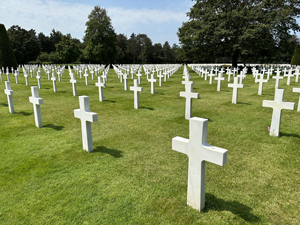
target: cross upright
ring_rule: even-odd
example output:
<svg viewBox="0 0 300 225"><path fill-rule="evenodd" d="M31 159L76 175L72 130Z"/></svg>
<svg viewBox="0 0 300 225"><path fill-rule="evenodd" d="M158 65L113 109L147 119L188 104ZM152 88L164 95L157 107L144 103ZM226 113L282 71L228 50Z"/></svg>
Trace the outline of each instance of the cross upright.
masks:
<svg viewBox="0 0 300 225"><path fill-rule="evenodd" d="M164 78L164 82L168 81L167 80L167 76L166 75L168 74L166 70L166 68L163 73ZM188 76L190 75L188 74L187 74Z"/></svg>
<svg viewBox="0 0 300 225"><path fill-rule="evenodd" d="M77 96L76 83L78 83L78 82L75 78L75 73L74 75L71 71L70 75L70 79L71 77L70 81L72 84L73 96Z"/></svg>
<svg viewBox="0 0 300 225"><path fill-rule="evenodd" d="M38 88L41 89L41 74L40 76L41 72L39 70L37 73L36 79L37 77L38 83Z"/></svg>
<svg viewBox="0 0 300 225"><path fill-rule="evenodd" d="M221 91L221 81L226 79L223 77L222 78L222 74L221 71L218 75L218 77L213 78L218 81L217 86L217 91Z"/></svg>
<svg viewBox="0 0 300 225"><path fill-rule="evenodd" d="M8 66L6 69L7 81L10 81L9 72Z"/></svg>
<svg viewBox="0 0 300 225"><path fill-rule="evenodd" d="M58 77L58 81L61 82L61 72L58 68L57 73Z"/></svg>
<svg viewBox="0 0 300 225"><path fill-rule="evenodd" d="M140 71L137 72L139 73L135 75L138 77L138 83L141 84L141 79L142 73L141 75Z"/></svg>
<svg viewBox="0 0 300 225"><path fill-rule="evenodd" d="M256 80L256 84L258 82L259 83L258 94L258 95L262 95L263 89L263 83L267 82L268 81L264 79L264 74L262 73L257 75L259 76L259 79Z"/></svg>
<svg viewBox="0 0 300 225"><path fill-rule="evenodd" d="M79 96L79 103L80 109L78 109L74 110L74 115L75 117L80 119L81 121L82 139L83 149L89 152L89 153L93 151L92 133L91 126L91 122L97 122L98 118L97 113L91 112L90 110L89 101L89 97L87 96Z"/></svg>
<svg viewBox="0 0 300 225"><path fill-rule="evenodd" d="M293 92L297 92L300 93L300 88L293 88ZM297 110L299 113L300 109L300 96L299 98Z"/></svg>
<svg viewBox="0 0 300 225"><path fill-rule="evenodd" d="M15 70L14 77L15 75L16 84L19 84L18 77L19 75L17 70Z"/></svg>
<svg viewBox="0 0 300 225"><path fill-rule="evenodd" d="M193 91L193 82L191 81L184 81L181 83L185 84L185 92L180 92L180 97L185 97L186 99L185 115L185 119L189 120L192 116L192 98L199 98L199 93L195 93L191 91Z"/></svg>
<svg viewBox="0 0 300 225"><path fill-rule="evenodd" d="M233 74L230 69L231 68L227 68L228 81L231 81L231 75Z"/></svg>
<svg viewBox="0 0 300 225"><path fill-rule="evenodd" d="M139 109L139 92L143 91L143 89L144 88L140 87L139 88L138 81L137 79L134 79L134 86L131 86L130 89L132 91L134 91L134 107L135 109Z"/></svg>
<svg viewBox="0 0 300 225"><path fill-rule="evenodd" d="M12 115L13 114L15 113L14 108L12 96L14 93L14 92L11 88L10 81L5 81L5 85L6 89L5 88L4 92L7 96L9 111Z"/></svg>
<svg viewBox="0 0 300 225"><path fill-rule="evenodd" d="M287 85L290 85L291 76L292 77L295 75L293 74L292 73L292 68L291 68L286 75L283 75L287 77Z"/></svg>
<svg viewBox="0 0 300 225"><path fill-rule="evenodd" d="M88 84L88 78L89 74L87 72L87 68L85 71L84 78L85 76L85 82L87 86Z"/></svg>
<svg viewBox="0 0 300 225"><path fill-rule="evenodd" d="M161 73L161 69L159 72L159 75L156 76L159 78L159 86L163 86L161 85L162 83L162 79L163 75ZM152 75L151 74L151 76L152 76Z"/></svg>
<svg viewBox="0 0 300 225"><path fill-rule="evenodd" d="M28 75L25 69L24 71L24 75L26 86L29 86Z"/></svg>
<svg viewBox="0 0 300 225"><path fill-rule="evenodd" d="M295 82L299 82L298 81L299 78L298 78L300 74L299 72L299 68L297 67L295 70L294 77L295 75Z"/></svg>
<svg viewBox="0 0 300 225"><path fill-rule="evenodd" d="M33 96L29 97L29 101L33 104L34 114L35 119L35 123L38 128L42 128L43 127L42 122L41 112L40 105L43 104L43 99L41 98L39 98L38 89L36 86L31 86L31 91L32 95Z"/></svg>
<svg viewBox="0 0 300 225"><path fill-rule="evenodd" d="M284 89L277 89L276 88L275 93L274 101L266 100L263 101L263 107L269 107L273 108L272 120L271 123L270 132L270 136L279 136L280 129L281 115L281 111L282 109L286 109L293 110L294 108L295 103L289 102L285 102L283 101L284 93Z"/></svg>
<svg viewBox="0 0 300 225"><path fill-rule="evenodd" d="M92 79L93 81L94 79L94 72L93 67L90 71Z"/></svg>
<svg viewBox="0 0 300 225"><path fill-rule="evenodd" d="M211 72L207 75L210 77L209 84L213 84L213 78L212 80L213 76L214 76L216 75L212 72L214 71L212 69Z"/></svg>
<svg viewBox="0 0 300 225"><path fill-rule="evenodd" d="M53 71L51 79L53 82L53 91L56 92L57 92L56 81L57 80L55 76L55 74Z"/></svg>
<svg viewBox="0 0 300 225"><path fill-rule="evenodd" d="M99 101L103 102L102 101L104 100L103 93L103 87L107 87L105 86L107 85L101 82L101 78L99 75L98 79L98 83L95 83L95 85L99 87Z"/></svg>
<svg viewBox="0 0 300 225"><path fill-rule="evenodd" d="M267 80L269 80L270 75L274 74L273 73L273 69L271 68L270 70L269 68L266 74L267 74Z"/></svg>
<svg viewBox="0 0 300 225"><path fill-rule="evenodd" d="M147 70L146 69L145 73L147 77L147 81L149 78L149 74L151 73Z"/></svg>
<svg viewBox="0 0 300 225"><path fill-rule="evenodd" d="M147 81L151 82L151 94L154 94L155 92L154 82L157 82L157 79L154 79L154 75L152 72L151 77L152 78Z"/></svg>
<svg viewBox="0 0 300 225"><path fill-rule="evenodd" d="M207 142L207 135L208 119L194 117L190 119L189 126L189 140L178 136L172 139L172 149L185 154L189 157L188 176L187 199L187 204L196 210L201 211L205 206L205 173L206 161L222 166L227 163L227 150L225 149L209 145Z"/></svg>
<svg viewBox="0 0 300 225"><path fill-rule="evenodd" d="M0 80L3 81L2 72L1 68L0 71Z"/></svg>
<svg viewBox="0 0 300 225"><path fill-rule="evenodd" d="M238 77L234 77L234 83L232 84L228 84L228 88L229 87L233 88L232 101L233 104L237 104L238 92L238 88L243 88L244 86L243 84L239 84L238 79Z"/></svg>
<svg viewBox="0 0 300 225"><path fill-rule="evenodd" d="M282 76L280 76L281 71L279 69L278 67L276 71L275 70L276 76L273 76L272 79L276 79L275 84L275 89L278 89L279 85L279 80L285 78Z"/></svg>
<svg viewBox="0 0 300 225"><path fill-rule="evenodd" d="M123 77L124 81L124 90L127 91L128 89L128 81L127 83L128 75L127 76L126 72L122 75L121 76Z"/></svg>
<svg viewBox="0 0 300 225"><path fill-rule="evenodd" d="M239 69L235 68L231 71L233 71L233 76L235 76L235 73L239 71L237 70Z"/></svg>

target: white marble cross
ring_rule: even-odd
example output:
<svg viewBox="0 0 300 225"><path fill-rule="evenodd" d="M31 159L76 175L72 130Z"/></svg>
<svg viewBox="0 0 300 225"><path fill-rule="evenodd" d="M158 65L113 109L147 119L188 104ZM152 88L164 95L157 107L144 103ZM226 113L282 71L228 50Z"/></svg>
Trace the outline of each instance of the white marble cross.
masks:
<svg viewBox="0 0 300 225"><path fill-rule="evenodd" d="M132 91L134 91L134 107L135 109L139 109L139 92L143 91L143 89L144 88L140 87L139 88L138 81L137 79L134 79L134 86L131 86L130 89Z"/></svg>
<svg viewBox="0 0 300 225"><path fill-rule="evenodd" d="M181 83L185 84L185 92L180 92L180 97L184 97L186 98L185 113L185 119L189 120L192 116L192 98L199 98L199 93L195 93L191 91L193 91L193 82L191 81L184 81Z"/></svg>
<svg viewBox="0 0 300 225"><path fill-rule="evenodd" d="M290 69L286 75L283 75L287 77L287 85L290 85L291 76L292 77L295 75L293 74L292 73L292 69Z"/></svg>
<svg viewBox="0 0 300 225"><path fill-rule="evenodd" d="M275 89L278 89L279 85L279 80L285 78L282 76L280 76L281 71L280 71L278 67L277 70L274 72L276 72L276 76L273 76L272 79L276 79L275 85Z"/></svg>
<svg viewBox="0 0 300 225"><path fill-rule="evenodd" d="M19 75L17 70L15 70L14 77L15 75L16 84L19 84L18 77Z"/></svg>
<svg viewBox="0 0 300 225"><path fill-rule="evenodd" d="M61 82L61 71L59 69L57 72L58 77L58 81Z"/></svg>
<svg viewBox="0 0 300 225"><path fill-rule="evenodd" d="M137 72L139 73L135 75L138 77L138 84L141 84L141 79L142 73L141 75L140 71Z"/></svg>
<svg viewBox="0 0 300 225"><path fill-rule="evenodd" d="M127 83L128 75L127 76L126 72L122 75L124 76L120 75L121 76L122 76L124 80L124 90L127 91L128 89L128 81Z"/></svg>
<svg viewBox="0 0 300 225"><path fill-rule="evenodd" d="M273 108L273 112L272 117L270 131L270 136L274 136L278 137L280 132L281 112L282 109L286 109L293 110L294 108L295 103L289 102L284 102L283 99L284 93L284 89L277 89L276 88L275 93L274 101L266 100L263 101L263 107L269 107Z"/></svg>
<svg viewBox="0 0 300 225"><path fill-rule="evenodd" d="M26 86L29 86L28 75L26 71L24 71L24 76L26 84Z"/></svg>
<svg viewBox="0 0 300 225"><path fill-rule="evenodd" d="M159 86L162 86L162 80L163 74L162 76L161 71L158 72L160 72L159 75L156 76L159 78Z"/></svg>
<svg viewBox="0 0 300 225"><path fill-rule="evenodd" d="M300 88L293 88L293 92L297 92L300 93ZM299 113L300 109L300 96L299 99L297 110Z"/></svg>
<svg viewBox="0 0 300 225"><path fill-rule="evenodd" d="M212 69L211 72L207 75L210 77L209 84L213 84L213 78L212 80L213 76L214 76L216 75L212 72L214 71Z"/></svg>
<svg viewBox="0 0 300 225"><path fill-rule="evenodd" d="M228 69L226 74L228 75L228 81L231 81L231 75L234 73L232 73L230 68L226 68Z"/></svg>
<svg viewBox="0 0 300 225"><path fill-rule="evenodd" d="M57 92L56 81L57 80L55 76L55 74L53 71L51 79L53 82L53 91L56 92Z"/></svg>
<svg viewBox="0 0 300 225"><path fill-rule="evenodd" d="M218 77L213 78L218 81L217 86L217 91L221 91L221 81L226 79L223 77L222 78L222 73L220 73L219 72Z"/></svg>
<svg viewBox="0 0 300 225"><path fill-rule="evenodd" d="M14 93L13 89L12 91L11 88L10 81L5 81L6 90L5 88L4 92L7 96L9 111L12 115L13 114L15 113L14 108L12 96Z"/></svg>
<svg viewBox="0 0 300 225"><path fill-rule="evenodd" d="M154 82L157 82L157 79L154 79L154 75L152 72L151 77L152 78L147 81L151 82L151 94L154 94L155 93L155 89Z"/></svg>
<svg viewBox="0 0 300 225"><path fill-rule="evenodd" d="M259 78L260 79L256 79L256 84L258 82L259 83L258 94L258 95L262 95L263 89L263 83L267 82L269 80L265 80L264 78L264 74L262 73L263 74L258 74Z"/></svg>
<svg viewBox="0 0 300 225"><path fill-rule="evenodd" d="M209 145L206 140L207 136L208 119L194 117L190 119L189 132L189 140L181 137L176 137L172 139L172 149L179 152L186 154L189 158L188 177L187 200L187 204L196 210L200 211L204 208L205 204L205 165L206 161L222 166L227 163L227 151L228 150Z"/></svg>
<svg viewBox="0 0 300 225"><path fill-rule="evenodd" d="M78 82L75 78L75 74L74 74L71 72L70 76L71 80L70 81L72 84L73 96L77 96L76 83L78 83Z"/></svg>
<svg viewBox="0 0 300 225"><path fill-rule="evenodd" d="M2 72L1 68L0 71L0 80L3 81Z"/></svg>
<svg viewBox="0 0 300 225"><path fill-rule="evenodd" d="M38 88L41 89L41 74L40 76L41 72L39 70L37 73L36 79L37 77L38 83Z"/></svg>
<svg viewBox="0 0 300 225"><path fill-rule="evenodd" d="M243 88L244 86L243 84L239 84L238 81L238 77L234 77L234 83L230 84L228 84L228 88L229 87L233 88L232 101L233 104L237 104L238 92L238 88Z"/></svg>
<svg viewBox="0 0 300 225"><path fill-rule="evenodd" d="M97 113L95 113L90 111L89 101L89 97L87 96L79 96L79 103L80 109L78 109L74 110L74 115L75 117L80 119L81 121L82 139L83 149L89 152L93 151L92 133L91 126L91 122L97 122L98 118Z"/></svg>
<svg viewBox="0 0 300 225"><path fill-rule="evenodd" d="M10 81L9 73L9 69L7 67L6 69L7 81Z"/></svg>
<svg viewBox="0 0 300 225"><path fill-rule="evenodd" d="M294 75L295 77L295 82L298 82L299 77L300 73L299 72L299 68L296 68L295 71Z"/></svg>
<svg viewBox="0 0 300 225"><path fill-rule="evenodd" d="M85 82L87 86L88 84L88 78L89 74L87 72L87 68L85 71L84 78L85 76Z"/></svg>
<svg viewBox="0 0 300 225"><path fill-rule="evenodd" d="M40 105L43 104L43 99L41 98L39 98L38 89L36 86L31 86L31 89L32 97L29 97L29 101L33 104L34 114L35 119L35 123L38 128L42 128L43 127L42 122L41 112Z"/></svg>
<svg viewBox="0 0 300 225"><path fill-rule="evenodd" d="M102 77L98 76L98 83L95 83L96 86L98 86L99 92L99 101L103 102L102 101L104 100L103 91L103 87L106 87L106 84L101 82L101 78Z"/></svg>

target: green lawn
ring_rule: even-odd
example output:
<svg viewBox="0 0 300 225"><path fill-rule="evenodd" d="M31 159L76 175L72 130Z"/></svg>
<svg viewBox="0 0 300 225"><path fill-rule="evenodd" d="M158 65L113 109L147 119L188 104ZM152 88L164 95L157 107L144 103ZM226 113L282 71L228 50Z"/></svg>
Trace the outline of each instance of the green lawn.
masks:
<svg viewBox="0 0 300 225"><path fill-rule="evenodd" d="M110 69L107 86L104 90L105 101L99 103L97 81L90 78L88 87L78 74L77 95L88 95L90 99L90 110L98 114L98 122L92 124L94 151L89 154L82 149L80 120L74 117L74 110L79 108L78 97L72 96L72 85L66 69L61 82L57 82L57 93L53 92L52 81L48 81L46 73L42 72L42 88L38 92L44 103L41 107L44 128L38 129L35 125L32 105L29 101L30 91L21 72L19 79L20 85L15 84L15 79L11 76L15 114L10 114L7 105L7 98L3 91L5 87L4 81L0 81L2 92L0 96L0 203L0 224L189 224L300 224L300 111L282 110L281 131L279 138L269 136L268 127L271 123L272 109L262 107L262 100L273 100L275 80L271 79L264 87L262 96L257 95L258 87L250 73L244 81L244 88L239 90L238 104L231 104L232 88L227 87L227 79L222 84L222 92L217 92L216 80L212 86L189 68L194 86L194 92L200 92L200 99L193 99L193 116L209 119L207 139L208 143L228 150L228 160L224 167L206 163L206 207L201 213L186 205L188 162L187 156L172 150L172 138L176 136L189 138L189 122L184 119L185 98L179 97L179 92L184 90L182 83L183 66L160 88L156 82L155 96L150 93L150 84L143 75L141 86L145 89L140 95L140 110L133 109L133 91L125 91L114 71ZM279 87L285 89L284 101L298 103L299 93L292 93L292 87L300 87L300 83L295 83L293 78L290 86L286 86L286 78L280 81ZM37 80L29 77L29 85L37 85ZM130 78L127 86L134 86Z"/></svg>

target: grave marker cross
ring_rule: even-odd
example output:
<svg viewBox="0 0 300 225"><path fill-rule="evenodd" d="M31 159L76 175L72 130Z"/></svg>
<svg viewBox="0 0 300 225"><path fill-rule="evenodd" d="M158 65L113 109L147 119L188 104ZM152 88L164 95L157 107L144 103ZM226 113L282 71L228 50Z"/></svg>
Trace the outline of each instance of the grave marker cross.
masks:
<svg viewBox="0 0 300 225"><path fill-rule="evenodd" d="M228 88L229 87L233 88L232 101L233 104L237 104L238 90L238 88L243 88L244 86L243 84L239 84L238 79L238 77L234 77L234 83L232 84L228 84Z"/></svg>
<svg viewBox="0 0 300 225"><path fill-rule="evenodd" d="M135 109L139 109L139 92L143 91L143 89L144 88L140 87L139 88L138 81L137 79L134 79L134 86L131 86L130 89L132 91L134 91L134 107Z"/></svg>
<svg viewBox="0 0 300 225"><path fill-rule="evenodd" d="M35 86L33 86L31 87L32 97L29 97L29 101L33 104L34 111L35 123L38 128L42 128L43 127L42 122L41 112L40 105L43 104L43 99L41 98L39 98L38 92L38 88Z"/></svg>
<svg viewBox="0 0 300 225"><path fill-rule="evenodd" d="M284 93L284 89L277 89L276 88L275 93L274 101L266 100L263 101L263 107L269 107L273 108L273 112L272 117L270 131L270 136L279 136L280 128L281 115L281 111L282 109L286 109L293 110L294 108L295 103L289 102L284 102L283 99Z"/></svg>
<svg viewBox="0 0 300 225"><path fill-rule="evenodd" d="M74 115L75 117L80 119L81 121L82 139L83 149L89 152L93 152L92 133L91 126L91 122L97 122L98 118L97 113L92 112L90 111L89 102L89 97L87 96L79 96L79 101L80 109L78 109L74 110Z"/></svg>
<svg viewBox="0 0 300 225"><path fill-rule="evenodd" d="M5 88L4 92L7 96L9 111L12 114L16 113L14 112L14 108L12 96L14 93L13 89L12 91L11 88L10 81L5 81L6 90Z"/></svg>
<svg viewBox="0 0 300 225"><path fill-rule="evenodd" d="M186 99L185 115L185 119L189 120L192 116L192 98L199 98L199 93L193 93L193 82L191 81L184 81L181 83L185 84L185 92L180 92L180 97L185 97Z"/></svg>
<svg viewBox="0 0 300 225"><path fill-rule="evenodd" d="M181 137L176 137L172 139L172 149L179 152L186 154L189 158L188 177L187 200L187 204L200 212L204 208L205 204L205 165L206 161L222 166L227 162L227 151L228 150L209 145L206 140L207 136L208 119L194 117L190 119L189 132L189 140Z"/></svg>
<svg viewBox="0 0 300 225"><path fill-rule="evenodd" d="M103 93L103 87L107 87L105 86L107 85L101 82L101 78L99 75L98 79L98 83L95 83L95 85L99 87L99 101L103 102L102 101L104 100Z"/></svg>

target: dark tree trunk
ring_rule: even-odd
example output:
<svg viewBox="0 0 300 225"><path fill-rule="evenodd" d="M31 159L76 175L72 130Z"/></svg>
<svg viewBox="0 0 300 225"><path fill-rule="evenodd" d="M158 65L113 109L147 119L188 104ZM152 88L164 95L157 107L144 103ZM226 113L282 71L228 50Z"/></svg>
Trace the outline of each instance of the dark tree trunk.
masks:
<svg viewBox="0 0 300 225"><path fill-rule="evenodd" d="M238 67L237 66L239 55L239 50L235 50L233 53L232 58L232 67L234 68Z"/></svg>

